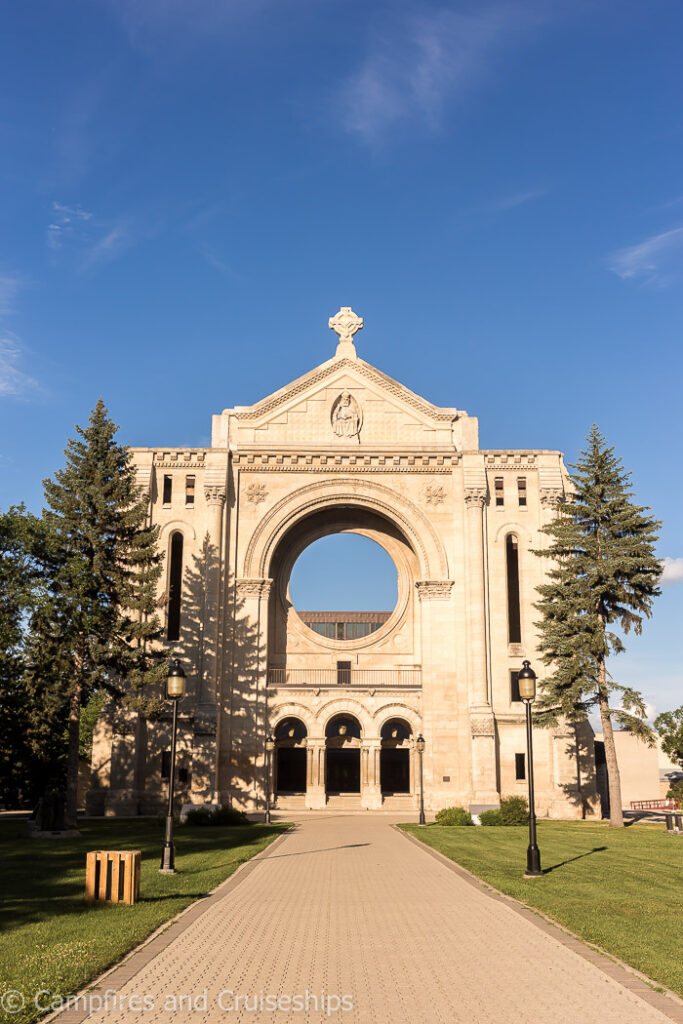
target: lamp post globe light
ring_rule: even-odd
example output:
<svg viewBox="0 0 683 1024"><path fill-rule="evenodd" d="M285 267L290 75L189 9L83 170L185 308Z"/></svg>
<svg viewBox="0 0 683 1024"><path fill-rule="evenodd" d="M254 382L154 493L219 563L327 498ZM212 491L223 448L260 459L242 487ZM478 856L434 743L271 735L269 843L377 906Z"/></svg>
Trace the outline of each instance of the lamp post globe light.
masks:
<svg viewBox="0 0 683 1024"><path fill-rule="evenodd" d="M173 839L173 811L176 747L178 702L185 695L186 687L186 675L177 656L170 664L166 682L166 699L173 702L172 732L168 806L166 822L165 840L161 860L160 873L167 874L175 873L174 859L175 855Z"/></svg>
<svg viewBox="0 0 683 1024"><path fill-rule="evenodd" d="M272 753L275 747L275 740L273 736L269 735L266 740L266 778L264 823L271 823L271 810L270 806L271 798L271 787Z"/></svg>
<svg viewBox="0 0 683 1024"><path fill-rule="evenodd" d="M423 757L426 743L421 733L419 733L416 740L416 747L419 757L419 825L426 825L424 806L423 762Z"/></svg>
<svg viewBox="0 0 683 1024"><path fill-rule="evenodd" d="M532 878L542 876L540 853L537 843L534 786L532 723L531 706L536 696L536 675L530 665L529 660L523 660L523 667L518 676L519 692L526 709L527 761L529 800L529 843L527 851L527 866L525 877Z"/></svg>

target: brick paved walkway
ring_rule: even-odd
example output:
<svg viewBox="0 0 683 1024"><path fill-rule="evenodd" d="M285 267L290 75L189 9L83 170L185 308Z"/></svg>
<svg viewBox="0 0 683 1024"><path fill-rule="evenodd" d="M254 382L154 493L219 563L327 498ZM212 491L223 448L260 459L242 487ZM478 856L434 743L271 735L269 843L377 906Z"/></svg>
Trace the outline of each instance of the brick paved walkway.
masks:
<svg viewBox="0 0 683 1024"><path fill-rule="evenodd" d="M120 987L118 999L135 993L153 1001L155 1009L140 1013L117 1009L88 1018L99 1024L194 1022L302 1022L337 1021L352 1024L631 1024L661 1024L680 1017L680 1006L668 999L672 1016L665 1015L619 982L621 968L605 973L504 901L494 899L392 828L386 816L359 815L302 817L297 828L263 856L225 894L192 920L170 944L137 971L135 960L108 976L99 989ZM309 990L309 1012L245 1011L244 999L303 995ZM354 1009L327 1014L315 1011L313 996L348 996ZM196 1012L170 1013L169 994L191 996L198 1001ZM241 997L240 1010L234 1009L237 994Z"/></svg>

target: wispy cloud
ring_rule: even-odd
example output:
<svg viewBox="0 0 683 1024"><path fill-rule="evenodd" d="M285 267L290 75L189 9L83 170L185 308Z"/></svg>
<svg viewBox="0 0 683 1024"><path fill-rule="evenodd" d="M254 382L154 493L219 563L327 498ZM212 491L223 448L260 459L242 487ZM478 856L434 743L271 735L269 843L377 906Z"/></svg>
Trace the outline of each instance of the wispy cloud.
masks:
<svg viewBox="0 0 683 1024"><path fill-rule="evenodd" d="M77 237L79 226L92 220L92 214L80 207L70 207L55 201L52 204L53 217L51 222L48 226L46 239L48 247L53 250L60 249L67 239Z"/></svg>
<svg viewBox="0 0 683 1024"><path fill-rule="evenodd" d="M22 370L21 365L25 357L25 353L18 339L8 331L0 336L0 398L11 397L25 397L29 393L40 389L37 380Z"/></svg>
<svg viewBox="0 0 683 1024"><path fill-rule="evenodd" d="M491 204L493 209L504 211L515 209L528 203L544 197L549 194L550 189L546 187L532 188L502 197Z"/></svg>
<svg viewBox="0 0 683 1024"><path fill-rule="evenodd" d="M27 396L31 392L39 389L39 383L21 368L26 356L25 350L18 336L4 324L0 323L0 399L11 397L15 398ZM0 321L8 321L16 312L16 297L26 281L19 273L7 271L0 271Z"/></svg>
<svg viewBox="0 0 683 1024"><path fill-rule="evenodd" d="M672 199L653 206L648 209L653 212L671 209L679 207L683 204L683 194Z"/></svg>
<svg viewBox="0 0 683 1024"><path fill-rule="evenodd" d="M410 121L419 122L434 131L440 126L445 105L464 101L494 73L500 60L507 51L532 37L561 5L555 8L519 3L502 5L483 4L468 13L436 10L397 20L393 26L376 34L361 67L343 83L337 104L343 128L371 144L389 129Z"/></svg>
<svg viewBox="0 0 683 1024"><path fill-rule="evenodd" d="M459 215L464 216L495 215L509 212L549 195L552 191L550 187L543 187L539 186L505 194L467 207L456 211Z"/></svg>
<svg viewBox="0 0 683 1024"><path fill-rule="evenodd" d="M683 583L683 557L674 558L667 557L662 560L663 568L663 573L661 579L662 585L673 585Z"/></svg>
<svg viewBox="0 0 683 1024"><path fill-rule="evenodd" d="M21 276L15 273L5 272L0 272L0 316L9 316L14 310L14 301L23 283Z"/></svg>
<svg viewBox="0 0 683 1024"><path fill-rule="evenodd" d="M238 280L242 280L242 276L238 273L227 263L221 258L211 249L207 247L203 247L200 252L202 256L211 267L224 276Z"/></svg>
<svg viewBox="0 0 683 1024"><path fill-rule="evenodd" d="M131 233L123 223L119 223L107 231L91 245L82 263L82 270L90 269L97 265L115 258L125 249L132 245L134 240Z"/></svg>
<svg viewBox="0 0 683 1024"><path fill-rule="evenodd" d="M654 284L665 286L672 283L683 274L683 226L679 226L665 232L654 235L637 244L618 250L609 257L608 264L611 270L624 280L639 280L646 284Z"/></svg>
<svg viewBox="0 0 683 1024"><path fill-rule="evenodd" d="M47 229L46 242L55 259L60 251L75 257L77 269L82 272L115 258L126 249L139 240L140 235L132 231L130 217L122 216L112 220L103 219L78 205L68 205L56 201L52 203L52 217Z"/></svg>

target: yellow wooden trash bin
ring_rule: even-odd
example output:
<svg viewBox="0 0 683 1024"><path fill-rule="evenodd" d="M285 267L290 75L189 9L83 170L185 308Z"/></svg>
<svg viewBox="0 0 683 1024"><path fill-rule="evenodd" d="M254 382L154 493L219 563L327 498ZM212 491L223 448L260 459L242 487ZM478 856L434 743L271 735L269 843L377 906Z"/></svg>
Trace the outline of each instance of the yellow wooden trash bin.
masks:
<svg viewBox="0 0 683 1024"><path fill-rule="evenodd" d="M92 851L87 854L85 898L87 903L105 902L133 904L139 897L141 851Z"/></svg>

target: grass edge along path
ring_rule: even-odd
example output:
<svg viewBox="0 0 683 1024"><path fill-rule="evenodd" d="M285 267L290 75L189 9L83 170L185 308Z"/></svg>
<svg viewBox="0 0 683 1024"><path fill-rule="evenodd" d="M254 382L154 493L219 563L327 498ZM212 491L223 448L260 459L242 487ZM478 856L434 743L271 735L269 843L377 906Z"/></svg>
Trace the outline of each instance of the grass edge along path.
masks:
<svg viewBox="0 0 683 1024"><path fill-rule="evenodd" d="M47 989L57 1002L85 988L192 905L210 894L242 865L262 851L289 828L285 823L236 827L179 827L176 832L176 875L162 876L158 871L164 829L155 819L87 820L81 823L81 836L67 840L31 840L25 837L26 821L0 819L0 852L5 880L0 900L0 992L19 991L25 1004L19 1012L8 1013L0 1005L0 1020L29 1024L49 1012L49 997L39 998L42 1010L35 1006L35 992ZM92 849L142 849L140 901L133 906L104 904L89 908L84 902L85 854Z"/></svg>
<svg viewBox="0 0 683 1024"><path fill-rule="evenodd" d="M539 822L539 844L544 874L540 879L524 879L528 830L524 827L449 827L402 824L399 828L448 858L490 886L553 921L608 956L614 957L683 997L683 888L680 883L683 866L683 838L667 835L662 825L636 825L617 830L598 822L543 822Z"/></svg>

